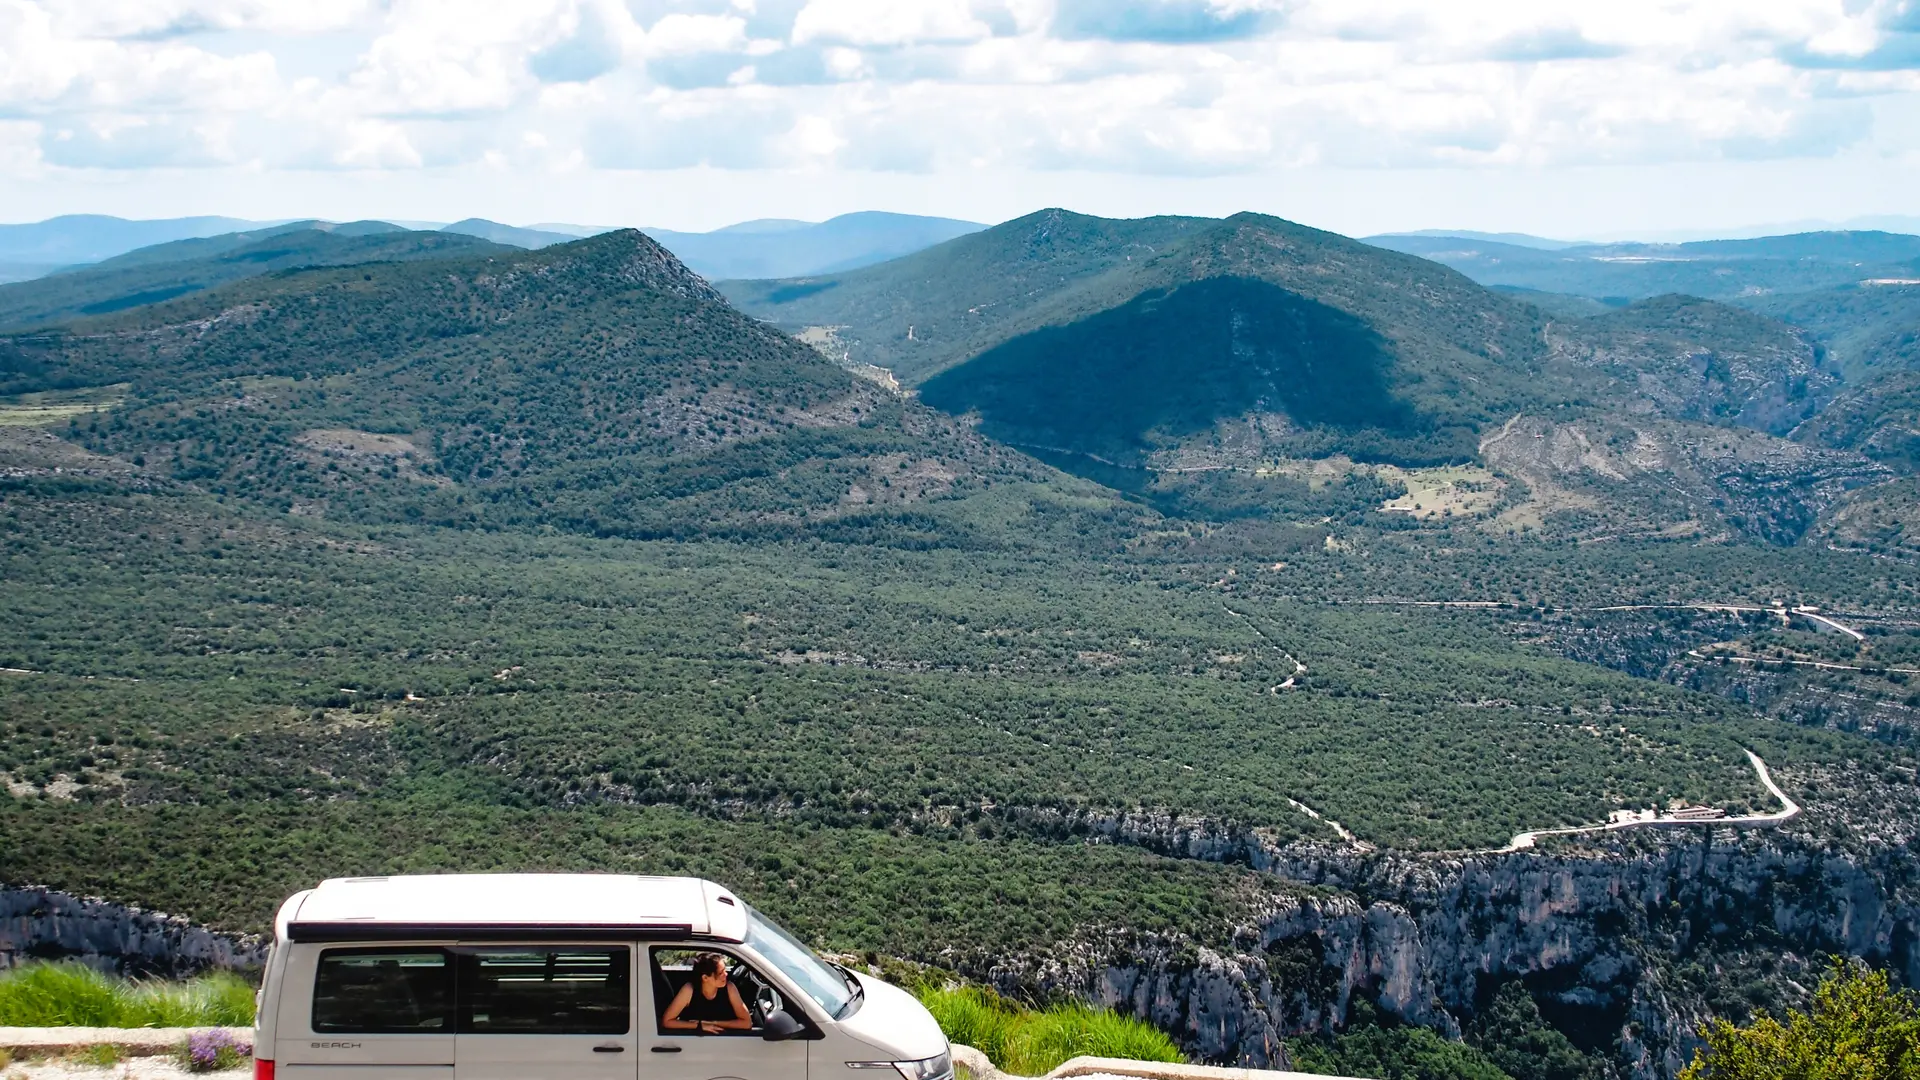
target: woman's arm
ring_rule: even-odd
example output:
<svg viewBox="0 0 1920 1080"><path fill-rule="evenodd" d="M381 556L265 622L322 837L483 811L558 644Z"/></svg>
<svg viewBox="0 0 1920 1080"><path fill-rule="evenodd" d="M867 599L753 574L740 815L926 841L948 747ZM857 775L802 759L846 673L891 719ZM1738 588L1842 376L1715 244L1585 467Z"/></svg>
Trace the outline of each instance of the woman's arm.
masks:
<svg viewBox="0 0 1920 1080"><path fill-rule="evenodd" d="M727 985L728 999L735 1014L733 1019L715 1022L715 1025L723 1029L740 1031L751 1030L753 1023L749 1012L736 986L730 980Z"/></svg>
<svg viewBox="0 0 1920 1080"><path fill-rule="evenodd" d="M674 997L661 1019L661 1026L669 1030L682 1031L698 1030L700 1026L698 1022L681 1019L680 1015L691 1002L692 988L690 984L681 987Z"/></svg>

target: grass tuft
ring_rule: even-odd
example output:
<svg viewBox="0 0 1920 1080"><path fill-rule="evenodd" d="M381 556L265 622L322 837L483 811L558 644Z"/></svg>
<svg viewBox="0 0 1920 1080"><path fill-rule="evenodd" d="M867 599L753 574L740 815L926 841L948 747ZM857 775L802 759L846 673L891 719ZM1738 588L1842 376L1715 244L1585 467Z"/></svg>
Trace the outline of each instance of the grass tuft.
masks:
<svg viewBox="0 0 1920 1080"><path fill-rule="evenodd" d="M118 1047L110 1044L94 1044L78 1048L66 1055L65 1060L74 1064L107 1067L121 1063L123 1055Z"/></svg>
<svg viewBox="0 0 1920 1080"><path fill-rule="evenodd" d="M127 1009L133 1022L124 1026L155 1027L187 1027L208 1026L241 1027L253 1025L255 1013L254 989L244 978L229 972L215 972L184 983L146 982L129 985L126 994Z"/></svg>
<svg viewBox="0 0 1920 1080"><path fill-rule="evenodd" d="M1134 1018L1077 1004L1058 1005L1032 1011L982 988L964 987L926 990L919 995L950 1041L971 1046L985 1053L998 1067L1012 1074L1038 1076L1074 1057L1086 1055L1148 1061L1181 1062L1185 1060L1172 1040L1163 1032Z"/></svg>
<svg viewBox="0 0 1920 1080"><path fill-rule="evenodd" d="M114 978L76 963L33 963L0 975L0 1026L60 1027L75 1026L134 1028L214 1026L250 1026L254 1019L253 988L240 976L222 971L184 982L137 981Z"/></svg>
<svg viewBox="0 0 1920 1080"><path fill-rule="evenodd" d="M78 964L62 963L58 964L27 964L0 977L0 1026L54 1027L59 1026L119 1027L122 1010L120 981Z"/></svg>

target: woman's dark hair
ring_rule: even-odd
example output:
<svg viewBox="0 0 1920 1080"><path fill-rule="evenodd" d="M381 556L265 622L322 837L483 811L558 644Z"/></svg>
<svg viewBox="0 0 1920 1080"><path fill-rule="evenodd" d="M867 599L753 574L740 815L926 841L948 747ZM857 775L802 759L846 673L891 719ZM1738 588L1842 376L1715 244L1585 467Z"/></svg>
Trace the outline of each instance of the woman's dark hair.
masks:
<svg viewBox="0 0 1920 1080"><path fill-rule="evenodd" d="M695 977L702 979L718 974L721 967L721 957L717 954L705 953L700 955L695 959L692 970Z"/></svg>

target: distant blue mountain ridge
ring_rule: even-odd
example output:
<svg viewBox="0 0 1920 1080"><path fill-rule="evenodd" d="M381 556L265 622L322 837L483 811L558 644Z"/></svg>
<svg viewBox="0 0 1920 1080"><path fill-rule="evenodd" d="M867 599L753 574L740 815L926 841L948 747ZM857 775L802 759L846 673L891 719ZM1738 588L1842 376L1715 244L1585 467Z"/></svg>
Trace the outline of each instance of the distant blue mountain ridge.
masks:
<svg viewBox="0 0 1920 1080"><path fill-rule="evenodd" d="M650 228L642 230L673 252L694 271L711 280L783 278L835 273L888 261L987 228L979 223L954 219L875 212L845 214L818 224L780 219L749 221L702 234Z"/></svg>
<svg viewBox="0 0 1920 1080"><path fill-rule="evenodd" d="M454 233L531 250L611 231L614 227L541 222L524 228L475 217L448 224L407 220L335 224L315 219L267 221L211 216L136 221L104 215L68 215L28 224L0 225L0 282L31 280L62 269L90 265L143 252L135 261L161 262L198 255L195 241L244 233L258 236L278 228L316 229L350 236L385 228ZM837 272L885 261L985 228L981 224L953 219L878 212L858 212L816 223L786 219L755 219L707 232L688 232L649 227L642 230L679 256L691 269L709 279L781 277Z"/></svg>
<svg viewBox="0 0 1920 1080"><path fill-rule="evenodd" d="M1366 242L1443 262L1487 285L1614 300L1680 291L1715 297L1829 287L1860 279L1913 273L1910 262L1920 255L1920 237L1897 231L1830 229L1748 239L1720 239L1684 243L1578 242L1515 232L1433 229L1368 237ZM445 232L527 250L608 232L617 226L546 223L516 226L475 217L448 224L407 220L334 223L317 220L254 221L217 215L139 221L91 214L62 216L31 224L0 225L0 283L25 281L81 267L161 263L195 258L251 243L278 230L315 230L345 237L392 231ZM874 211L845 214L819 223L773 217L751 220L704 232L641 228L708 280L789 279L841 273L898 258L982 230L981 224L964 220Z"/></svg>
<svg viewBox="0 0 1920 1080"><path fill-rule="evenodd" d="M1826 230L1753 238L1705 240L1676 243L1585 243L1546 247L1534 237L1495 238L1497 234L1428 232L1372 236L1364 242L1440 262L1487 286L1623 303L1673 292L1744 303L1765 296L1908 281L1920 276L1920 234L1877 230Z"/></svg>

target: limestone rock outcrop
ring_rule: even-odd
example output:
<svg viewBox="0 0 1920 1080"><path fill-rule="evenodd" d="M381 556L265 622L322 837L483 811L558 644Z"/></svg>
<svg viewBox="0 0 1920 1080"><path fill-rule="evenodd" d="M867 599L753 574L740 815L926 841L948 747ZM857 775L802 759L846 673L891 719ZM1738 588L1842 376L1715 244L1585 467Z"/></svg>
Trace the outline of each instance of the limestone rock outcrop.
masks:
<svg viewBox="0 0 1920 1080"><path fill-rule="evenodd" d="M75 960L104 971L133 976L187 977L212 969L246 969L263 964L268 942L255 936L225 934L203 928L184 919L121 904L30 886L0 886L0 971L34 959Z"/></svg>
<svg viewBox="0 0 1920 1080"><path fill-rule="evenodd" d="M1623 1075L1639 1080L1669 1080L1691 1059L1702 1020L1726 1009L1730 990L1780 992L1782 1004L1799 1004L1831 953L1863 957L1910 985L1920 985L1920 874L1911 847L1883 849L1870 856L1845 852L1787 833L1700 832L1626 837L1605 847L1444 858L1263 845L1257 837L1142 820L1110 823L1115 837L1191 857L1248 862L1274 875L1274 890L1257 919L1235 927L1225 942L1178 937L1092 936L1043 959L1009 961L984 975L1008 991L1068 993L1149 1019L1177 1035L1196 1058L1261 1067L1286 1067L1282 1049L1289 1037L1341 1027L1356 998L1397 1019L1457 1036L1504 981L1521 980L1549 1020L1580 1045L1614 1059Z"/></svg>

